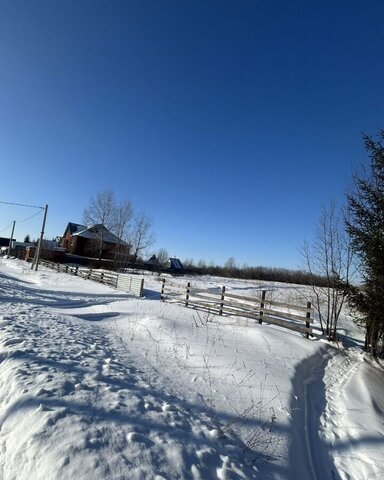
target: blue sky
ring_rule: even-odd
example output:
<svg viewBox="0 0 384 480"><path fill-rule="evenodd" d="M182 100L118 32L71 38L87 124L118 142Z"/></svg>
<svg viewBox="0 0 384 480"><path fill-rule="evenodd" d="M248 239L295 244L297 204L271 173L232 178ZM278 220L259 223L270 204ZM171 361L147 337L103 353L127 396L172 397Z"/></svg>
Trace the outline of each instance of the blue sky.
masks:
<svg viewBox="0 0 384 480"><path fill-rule="evenodd" d="M47 237L63 234L67 221L81 222L83 209L99 190L114 189L117 198L130 198L136 208L153 217L157 242L153 250L164 247L173 255L221 263L233 255L239 264L297 267L300 261L298 250L304 240L311 237L323 205L334 199L342 202L352 171L366 158L361 139L362 132L373 134L384 127L383 1L234 1L33 1L4 0L0 2L0 200L35 205L48 205ZM22 240L26 233L38 236L42 215L21 223L37 210L0 205L0 236L10 235L9 222L16 220L16 237Z"/></svg>

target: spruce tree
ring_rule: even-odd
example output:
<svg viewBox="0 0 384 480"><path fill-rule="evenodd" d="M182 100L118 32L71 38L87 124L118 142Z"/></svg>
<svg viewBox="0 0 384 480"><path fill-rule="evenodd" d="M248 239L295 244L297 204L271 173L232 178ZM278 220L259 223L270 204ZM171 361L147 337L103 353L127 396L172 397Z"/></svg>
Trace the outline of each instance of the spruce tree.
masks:
<svg viewBox="0 0 384 480"><path fill-rule="evenodd" d="M364 136L364 143L370 159L369 171L362 175L355 175L354 180L354 188L352 192L347 194L348 212L346 223L347 231L350 236L354 250L360 260L360 266L363 283L361 287L351 292L351 303L357 311L360 319L366 328L366 348L370 350L373 355L378 356L384 353L383 345L384 337L384 149L383 145L384 135L384 130L380 130L377 140L369 136Z"/></svg>

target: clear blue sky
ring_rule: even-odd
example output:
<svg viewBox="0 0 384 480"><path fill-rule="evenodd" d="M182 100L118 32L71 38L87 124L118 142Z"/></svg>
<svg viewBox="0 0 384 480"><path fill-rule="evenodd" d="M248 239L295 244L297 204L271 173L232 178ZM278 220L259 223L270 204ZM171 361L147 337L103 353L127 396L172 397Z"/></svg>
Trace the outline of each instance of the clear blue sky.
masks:
<svg viewBox="0 0 384 480"><path fill-rule="evenodd" d="M118 198L130 198L136 208L153 217L157 243L153 249L164 247L173 255L221 263L233 255L240 264L296 267L299 262L298 247L311 236L322 206L332 199L342 201L352 171L365 157L361 139L362 132L373 134L384 127L384 27L384 1L374 1L197 1L106 1L35 1L0 0L0 200L48 206L47 237L63 234L67 221L81 222L83 209L98 191L113 188ZM37 210L0 206L0 236L10 235L9 222L25 219ZM16 225L16 237L21 241L26 233L37 236L42 215Z"/></svg>

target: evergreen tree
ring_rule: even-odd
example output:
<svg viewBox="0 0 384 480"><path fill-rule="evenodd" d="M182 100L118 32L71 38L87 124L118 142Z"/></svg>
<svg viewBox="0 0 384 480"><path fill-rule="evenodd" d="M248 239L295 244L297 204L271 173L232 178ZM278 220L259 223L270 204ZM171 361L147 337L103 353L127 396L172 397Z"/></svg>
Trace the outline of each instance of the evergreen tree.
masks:
<svg viewBox="0 0 384 480"><path fill-rule="evenodd" d="M384 353L383 345L384 335L384 149L383 145L384 135L384 130L380 130L377 141L368 136L364 137L365 146L370 158L370 171L364 175L354 176L354 190L347 195L348 207L348 215L346 225L355 253L359 256L363 284L361 288L351 291L351 303L356 309L360 316L361 322L366 326L366 349L370 350L373 355L378 356Z"/></svg>
<svg viewBox="0 0 384 480"><path fill-rule="evenodd" d="M30 243L31 239L30 241L30 236L31 235L27 234L24 239L24 243Z"/></svg>

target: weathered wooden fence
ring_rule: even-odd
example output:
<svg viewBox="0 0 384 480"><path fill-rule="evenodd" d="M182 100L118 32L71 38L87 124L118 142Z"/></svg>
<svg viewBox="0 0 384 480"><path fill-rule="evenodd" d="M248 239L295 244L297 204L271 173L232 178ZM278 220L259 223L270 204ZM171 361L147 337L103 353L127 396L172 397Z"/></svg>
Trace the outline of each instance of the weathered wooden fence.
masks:
<svg viewBox="0 0 384 480"><path fill-rule="evenodd" d="M143 296L144 279L142 278L135 277L125 274L120 274L115 272L103 270L82 268L79 267L56 263L44 260L41 260L41 264L58 272L63 272L108 285L128 293L139 296Z"/></svg>
<svg viewBox="0 0 384 480"><path fill-rule="evenodd" d="M267 297L268 290L262 290L260 297L248 297L225 292L225 285L220 290L216 291L209 290L192 287L190 283L183 287L173 284L162 278L161 296L161 300L174 303L182 304L188 307L205 310L219 315L223 315L244 317L257 320L259 324L266 323L273 324L305 334L308 338L312 332L313 314L313 309L309 301L306 306L302 306L281 302L277 302Z"/></svg>

